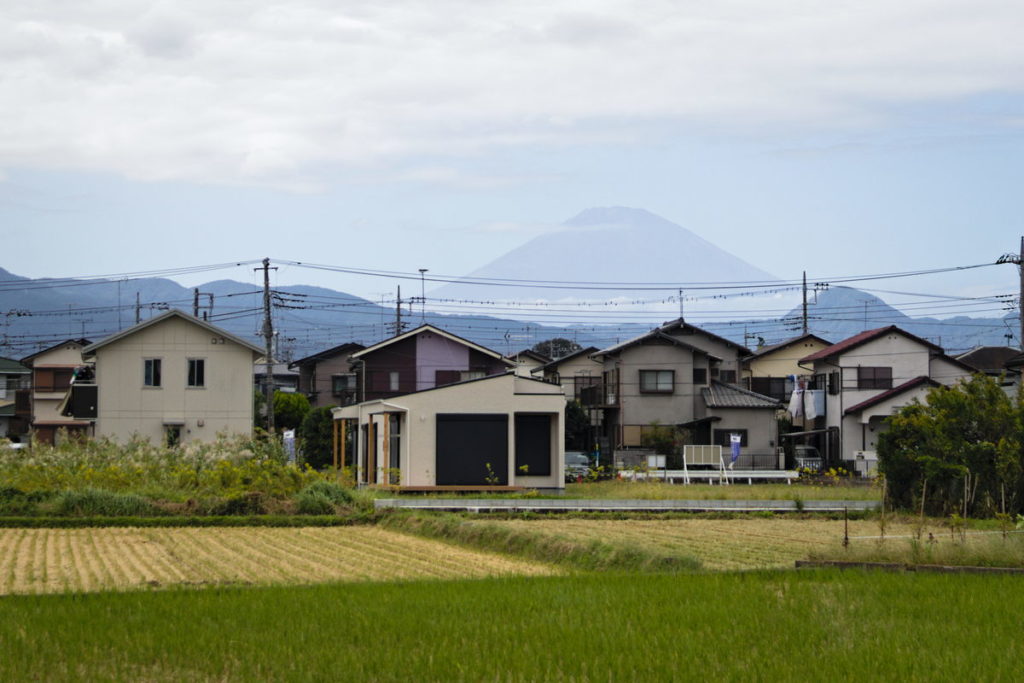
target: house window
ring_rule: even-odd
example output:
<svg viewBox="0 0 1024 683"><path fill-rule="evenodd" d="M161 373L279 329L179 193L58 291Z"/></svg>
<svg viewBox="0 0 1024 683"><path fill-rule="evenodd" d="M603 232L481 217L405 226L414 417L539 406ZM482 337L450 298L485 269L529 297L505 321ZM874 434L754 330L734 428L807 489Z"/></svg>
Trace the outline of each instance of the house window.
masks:
<svg viewBox="0 0 1024 683"><path fill-rule="evenodd" d="M707 385L707 370L704 368L693 368L693 383L697 385Z"/></svg>
<svg viewBox="0 0 1024 683"><path fill-rule="evenodd" d="M750 390L765 396L767 396L779 401L784 401L790 394L792 390L792 381L781 377L755 377L750 379L749 386Z"/></svg>
<svg viewBox="0 0 1024 683"><path fill-rule="evenodd" d="M400 373L397 371L391 371L389 374L389 391L399 391L399 383Z"/></svg>
<svg viewBox="0 0 1024 683"><path fill-rule="evenodd" d="M467 371L460 371L460 381L464 381L483 378L485 376L485 372L481 370L471 370Z"/></svg>
<svg viewBox="0 0 1024 683"><path fill-rule="evenodd" d="M578 375L574 377L574 398L577 400L581 400L584 392L587 388L599 386L599 378L595 376L585 375Z"/></svg>
<svg viewBox="0 0 1024 683"><path fill-rule="evenodd" d="M174 448L181 444L181 425L165 425L165 445L170 448Z"/></svg>
<svg viewBox="0 0 1024 683"><path fill-rule="evenodd" d="M729 429L713 429L713 445L718 445L722 447L724 451L728 451L731 447L731 435L736 434L740 435L741 439L740 443L741 447L747 447L748 443L748 429Z"/></svg>
<svg viewBox="0 0 1024 683"><path fill-rule="evenodd" d="M720 380L725 383L732 384L736 383L736 370L722 370L720 374Z"/></svg>
<svg viewBox="0 0 1024 683"><path fill-rule="evenodd" d="M892 388L892 367L858 367L857 384L857 389L888 389Z"/></svg>
<svg viewBox="0 0 1024 683"><path fill-rule="evenodd" d="M188 359L188 370L187 387L205 387L205 359Z"/></svg>
<svg viewBox="0 0 1024 683"><path fill-rule="evenodd" d="M641 393L672 393L674 386L674 370L640 370L639 372Z"/></svg>
<svg viewBox="0 0 1024 683"><path fill-rule="evenodd" d="M355 389L355 378L354 374L342 374L340 375L333 375L331 379L332 394L335 396L342 396Z"/></svg>
<svg viewBox="0 0 1024 683"><path fill-rule="evenodd" d="M144 359L144 386L151 387L158 387L162 386L161 381L161 359Z"/></svg>

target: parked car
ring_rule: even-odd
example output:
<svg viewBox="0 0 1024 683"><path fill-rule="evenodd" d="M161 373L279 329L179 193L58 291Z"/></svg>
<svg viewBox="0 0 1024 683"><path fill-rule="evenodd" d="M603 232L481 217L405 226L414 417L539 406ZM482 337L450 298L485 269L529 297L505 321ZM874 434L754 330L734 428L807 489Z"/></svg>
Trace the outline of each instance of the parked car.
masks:
<svg viewBox="0 0 1024 683"><path fill-rule="evenodd" d="M590 463L589 459L585 453L577 451L565 451L565 481L570 482L576 481L581 477L587 476L590 471Z"/></svg>
<svg viewBox="0 0 1024 683"><path fill-rule="evenodd" d="M812 471L817 472L821 470L822 464L822 460L819 452L816 447L807 445L794 445L794 454L797 468L806 468Z"/></svg>

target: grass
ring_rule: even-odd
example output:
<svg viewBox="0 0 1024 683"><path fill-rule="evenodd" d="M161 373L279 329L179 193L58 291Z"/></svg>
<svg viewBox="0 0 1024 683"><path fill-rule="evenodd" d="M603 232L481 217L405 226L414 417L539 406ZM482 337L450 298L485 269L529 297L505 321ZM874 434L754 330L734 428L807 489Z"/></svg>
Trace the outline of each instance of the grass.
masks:
<svg viewBox="0 0 1024 683"><path fill-rule="evenodd" d="M793 567L795 560L806 558L813 551L841 550L845 524L842 519L742 516L729 519L715 519L691 517L660 519L541 518L526 520L491 521L485 523L501 526L513 532L545 536L552 539L572 539L579 544L596 539L609 546L635 547L654 555L695 558L704 569L715 571ZM848 524L852 534L868 535L878 533L877 523L869 520L853 520ZM890 523L889 533L909 533L912 527L905 523Z"/></svg>
<svg viewBox="0 0 1024 683"><path fill-rule="evenodd" d="M1004 535L997 531L980 532L970 531L962 536L946 530L944 534L937 529L931 532L925 530L919 539L912 531L904 530L902 534L890 530L888 538L853 539L849 548L820 549L810 554L810 559L819 560L892 563L916 565L935 565L1024 568L1024 533L1016 532Z"/></svg>
<svg viewBox="0 0 1024 683"><path fill-rule="evenodd" d="M447 513L400 512L382 517L380 522L383 526L480 550L501 552L567 568L597 571L670 572L696 571L702 565L695 557L681 552L665 552L639 539L609 543L596 536L586 537L567 534L544 534L530 524L519 526L498 522L478 521Z"/></svg>
<svg viewBox="0 0 1024 683"><path fill-rule="evenodd" d="M690 678L736 680L1015 680L1024 646L1018 634L1024 596L1015 577L905 575L850 572L810 571L699 575L602 575L248 589L233 588L54 596L17 596L0 599L0 677L4 680L300 680L391 681L674 680Z"/></svg>

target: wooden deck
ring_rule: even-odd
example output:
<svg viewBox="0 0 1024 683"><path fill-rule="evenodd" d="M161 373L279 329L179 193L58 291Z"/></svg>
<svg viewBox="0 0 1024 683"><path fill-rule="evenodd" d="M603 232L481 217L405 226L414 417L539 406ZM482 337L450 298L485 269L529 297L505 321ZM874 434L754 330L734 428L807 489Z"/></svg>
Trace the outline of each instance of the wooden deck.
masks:
<svg viewBox="0 0 1024 683"><path fill-rule="evenodd" d="M372 487L403 493L513 493L525 491L527 487L519 486L506 486L494 485L472 486L448 485L442 485L438 486L378 486Z"/></svg>

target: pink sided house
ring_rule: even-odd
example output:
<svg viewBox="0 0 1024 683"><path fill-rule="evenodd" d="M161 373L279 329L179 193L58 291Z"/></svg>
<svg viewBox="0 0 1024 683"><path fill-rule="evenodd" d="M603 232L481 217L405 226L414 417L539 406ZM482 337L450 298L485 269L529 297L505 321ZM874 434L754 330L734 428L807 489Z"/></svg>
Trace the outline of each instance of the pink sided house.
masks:
<svg viewBox="0 0 1024 683"><path fill-rule="evenodd" d="M353 353L349 356L359 389L359 401L378 400L473 379L502 374L515 367L516 363L504 358L501 354L428 324Z"/></svg>

